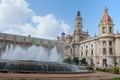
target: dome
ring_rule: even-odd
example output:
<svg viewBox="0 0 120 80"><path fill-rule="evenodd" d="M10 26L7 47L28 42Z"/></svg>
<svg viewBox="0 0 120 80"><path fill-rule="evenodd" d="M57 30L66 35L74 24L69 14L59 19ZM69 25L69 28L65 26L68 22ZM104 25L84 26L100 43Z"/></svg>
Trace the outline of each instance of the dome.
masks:
<svg viewBox="0 0 120 80"><path fill-rule="evenodd" d="M102 18L101 22L112 22L112 20L110 16L108 15L104 15Z"/></svg>
<svg viewBox="0 0 120 80"><path fill-rule="evenodd" d="M60 34L65 36L65 33L63 32Z"/></svg>
<svg viewBox="0 0 120 80"><path fill-rule="evenodd" d="M113 22L111 18L108 13L108 10L105 6L104 13L104 14L101 20L101 23L104 23L109 22L107 23L112 22Z"/></svg>

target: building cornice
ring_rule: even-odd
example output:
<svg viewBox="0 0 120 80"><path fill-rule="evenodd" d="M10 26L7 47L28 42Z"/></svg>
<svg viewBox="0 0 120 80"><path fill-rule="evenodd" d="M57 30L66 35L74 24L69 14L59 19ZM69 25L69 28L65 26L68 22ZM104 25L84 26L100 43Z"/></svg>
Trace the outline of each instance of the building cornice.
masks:
<svg viewBox="0 0 120 80"><path fill-rule="evenodd" d="M114 34L115 38L120 38L120 34Z"/></svg>
<svg viewBox="0 0 120 80"><path fill-rule="evenodd" d="M79 42L80 44L83 43L89 42L97 40L99 40L99 37L91 37L93 38L89 38L85 40Z"/></svg>

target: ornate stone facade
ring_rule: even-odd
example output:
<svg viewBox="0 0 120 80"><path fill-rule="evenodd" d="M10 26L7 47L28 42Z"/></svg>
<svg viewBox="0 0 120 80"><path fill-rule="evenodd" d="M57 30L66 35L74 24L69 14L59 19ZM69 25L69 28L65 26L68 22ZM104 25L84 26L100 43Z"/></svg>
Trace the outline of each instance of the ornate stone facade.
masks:
<svg viewBox="0 0 120 80"><path fill-rule="evenodd" d="M90 37L88 33L89 32L86 32L82 31L82 26L83 28L82 22L82 18L80 14L80 12L78 12L76 17L75 20L74 34L73 35L69 35L71 34L65 36L64 32L63 34L62 32L62 38L61 36L59 40L64 41L66 44L65 50L66 52L65 54L66 58L69 57L72 59L75 57L78 57L79 59L86 58L86 60L89 65L93 65L94 63L95 67L112 67L119 66L120 64L120 35L119 33L115 34L114 33L114 25L113 21L109 15L108 13L108 9L105 7L104 11L104 15L103 15L101 20L99 24L99 35L97 36L95 35L94 37Z"/></svg>

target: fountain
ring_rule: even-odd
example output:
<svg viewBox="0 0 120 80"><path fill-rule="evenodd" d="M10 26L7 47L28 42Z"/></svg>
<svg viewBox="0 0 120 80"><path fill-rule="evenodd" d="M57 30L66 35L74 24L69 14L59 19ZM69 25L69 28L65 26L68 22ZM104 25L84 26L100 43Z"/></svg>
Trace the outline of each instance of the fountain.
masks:
<svg viewBox="0 0 120 80"><path fill-rule="evenodd" d="M13 45L9 46L7 44L5 52L2 54L0 62L0 71L5 72L33 72L31 73L36 72L53 73L74 73L89 72L88 70L83 70L85 69L79 70L77 66L65 63L62 63L62 57L60 53L58 53L56 47L55 47L50 50L49 50L46 48L40 46L38 47L39 46L34 46L34 45L28 48L23 48L19 46L13 47Z"/></svg>
<svg viewBox="0 0 120 80"><path fill-rule="evenodd" d="M5 52L2 54L1 59L8 60L28 60L37 61L41 61L56 62L62 62L62 54L61 56L59 52L58 54L56 47L55 47L50 50L49 50L46 48L40 46L38 47L34 45L28 48L23 48L19 46L13 47L13 45L8 46L7 44Z"/></svg>

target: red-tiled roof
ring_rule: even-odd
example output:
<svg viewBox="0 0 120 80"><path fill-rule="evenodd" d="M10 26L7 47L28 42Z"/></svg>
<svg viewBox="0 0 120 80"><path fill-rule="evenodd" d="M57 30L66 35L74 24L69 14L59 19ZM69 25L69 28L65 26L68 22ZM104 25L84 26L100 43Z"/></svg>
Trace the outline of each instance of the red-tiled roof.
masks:
<svg viewBox="0 0 120 80"><path fill-rule="evenodd" d="M101 22L104 23L108 22L112 22L112 20L108 13L108 9L105 7L104 11L104 15L102 17Z"/></svg>

